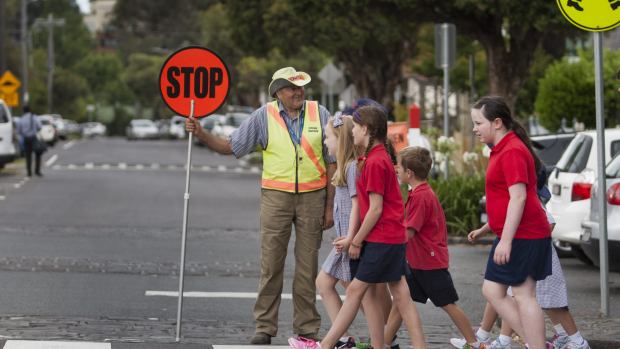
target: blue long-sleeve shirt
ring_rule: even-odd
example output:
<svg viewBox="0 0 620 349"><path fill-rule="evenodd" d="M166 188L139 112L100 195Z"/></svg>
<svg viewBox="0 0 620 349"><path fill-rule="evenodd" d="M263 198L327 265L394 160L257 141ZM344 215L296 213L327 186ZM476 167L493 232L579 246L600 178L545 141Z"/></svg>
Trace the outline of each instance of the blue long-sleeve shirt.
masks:
<svg viewBox="0 0 620 349"><path fill-rule="evenodd" d="M20 122L18 124L18 128L17 132L21 135L25 137L31 137L35 136L42 127L41 121L34 114L30 113L26 113L20 118Z"/></svg>

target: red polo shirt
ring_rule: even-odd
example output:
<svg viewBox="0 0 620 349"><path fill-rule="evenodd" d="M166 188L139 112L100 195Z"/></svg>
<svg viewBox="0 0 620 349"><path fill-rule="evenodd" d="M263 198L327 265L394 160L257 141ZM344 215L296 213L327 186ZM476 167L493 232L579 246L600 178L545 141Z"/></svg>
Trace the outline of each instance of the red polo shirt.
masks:
<svg viewBox="0 0 620 349"><path fill-rule="evenodd" d="M361 220L363 222L369 209L369 192L374 192L383 196L383 200L382 213L376 225L369 233L364 240L370 242L397 244L403 244L407 242L407 235L404 223L404 209L403 200L394 166L384 146L381 144L371 149L366 160L361 175L358 170L358 177L356 184Z"/></svg>
<svg viewBox="0 0 620 349"><path fill-rule="evenodd" d="M487 210L489 226L500 238L505 224L510 196L508 188L520 182L526 185L527 196L523 214L514 238L523 239L537 239L549 237L551 233L549 225L536 193L537 179L533 157L526 146L513 132L509 132L497 145L492 148L486 175L486 184Z"/></svg>
<svg viewBox="0 0 620 349"><path fill-rule="evenodd" d="M417 233L408 241L407 247L406 258L411 268L423 270L445 269L449 268L449 255L447 245L447 230L445 216L439 200L434 192L427 183L424 183L409 191L406 207L406 227L415 229Z"/></svg>

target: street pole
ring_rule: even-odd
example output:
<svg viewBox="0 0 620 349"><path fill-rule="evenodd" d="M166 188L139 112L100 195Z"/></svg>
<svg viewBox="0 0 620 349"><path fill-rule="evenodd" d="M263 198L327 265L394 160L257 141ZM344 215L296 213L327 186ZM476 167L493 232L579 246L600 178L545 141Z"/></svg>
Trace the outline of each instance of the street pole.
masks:
<svg viewBox="0 0 620 349"><path fill-rule="evenodd" d="M182 243L181 263L180 270L178 304L177 323L176 334L176 342L180 342L181 338L181 330L182 310L183 300L184 278L185 263L186 243L187 230L188 212L189 201L190 193L189 194L190 184L191 162L192 152L193 134L191 131L188 136L188 158L187 163L186 186L184 197L184 216L183 220ZM191 105L190 118L193 118L195 101L191 99Z"/></svg>
<svg viewBox="0 0 620 349"><path fill-rule="evenodd" d="M28 70L27 47L27 0L22 0L21 7L21 46L22 68L22 100L24 105L28 104L29 99L28 80Z"/></svg>
<svg viewBox="0 0 620 349"><path fill-rule="evenodd" d="M475 82L474 78L475 70L475 60L474 55L470 55L469 69L470 81L470 100L471 106L473 106L475 102ZM475 134L473 130L473 121L470 123L472 124L471 137L471 151L473 152L475 141Z"/></svg>
<svg viewBox="0 0 620 349"><path fill-rule="evenodd" d="M6 70L6 29L5 25L6 25L5 19L6 11L6 0L0 0L0 74L4 74Z"/></svg>
<svg viewBox="0 0 620 349"><path fill-rule="evenodd" d="M603 67L602 32L594 32L594 50L595 72L595 85L596 117L597 139L598 183L597 194L599 214L600 272L601 302L601 309L604 316L609 317L610 313L609 275L608 254L607 210L606 190L607 190L606 182L605 161L605 129L604 112Z"/></svg>
<svg viewBox="0 0 620 349"><path fill-rule="evenodd" d="M54 26L53 23L53 14L49 12L48 17L48 77L47 81L48 93L48 113L52 113L53 102L52 98L53 88L54 60L54 54L53 31Z"/></svg>
<svg viewBox="0 0 620 349"><path fill-rule="evenodd" d="M443 38L443 42L444 62L443 66L444 72L444 136L449 138L449 51L450 47L449 42L449 32L448 34L449 26L447 23L442 24ZM449 174L449 167L450 159L448 154L445 160L445 165L444 180L448 180Z"/></svg>

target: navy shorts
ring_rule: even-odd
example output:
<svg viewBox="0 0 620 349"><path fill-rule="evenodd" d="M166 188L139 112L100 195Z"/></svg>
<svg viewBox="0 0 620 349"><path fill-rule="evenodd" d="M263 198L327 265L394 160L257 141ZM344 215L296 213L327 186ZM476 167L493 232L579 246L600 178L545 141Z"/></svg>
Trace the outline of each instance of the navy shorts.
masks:
<svg viewBox="0 0 620 349"><path fill-rule="evenodd" d="M411 274L405 257L406 253L406 244L393 244L369 242L364 241L361 248L359 260L350 260L351 277L367 283L378 283L395 282L401 280L403 275L407 276Z"/></svg>
<svg viewBox="0 0 620 349"><path fill-rule="evenodd" d="M411 274L407 279L411 297L416 302L425 304L429 298L436 307L443 307L456 302L459 298L448 269L423 270L411 268Z"/></svg>
<svg viewBox="0 0 620 349"><path fill-rule="evenodd" d="M503 265L496 264L493 259L496 247L501 239L496 238L489 256L485 275L484 279L501 284L511 286L519 286L530 276L536 281L544 280L548 276L552 274L552 252L551 237L539 239L513 239L510 257L510 261Z"/></svg>

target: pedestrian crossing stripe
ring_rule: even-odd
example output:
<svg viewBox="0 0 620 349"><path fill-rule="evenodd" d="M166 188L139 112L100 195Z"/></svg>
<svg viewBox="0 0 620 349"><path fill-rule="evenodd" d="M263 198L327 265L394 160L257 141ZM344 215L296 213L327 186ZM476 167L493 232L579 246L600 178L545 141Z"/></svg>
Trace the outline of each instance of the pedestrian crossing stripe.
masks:
<svg viewBox="0 0 620 349"><path fill-rule="evenodd" d="M75 341L71 342L53 341L38 341L16 340L8 340L2 349L111 349L111 343L99 343Z"/></svg>
<svg viewBox="0 0 620 349"><path fill-rule="evenodd" d="M190 291L188 292L183 292L184 298L240 298L255 299L258 297L258 293L244 292L206 292ZM179 292L175 291L146 291L144 296L155 296L174 297L178 297ZM292 300L292 294L282 293L281 295L281 299L288 300ZM321 296L317 294L317 300L322 300ZM346 297L342 295L340 297L343 301Z"/></svg>
<svg viewBox="0 0 620 349"><path fill-rule="evenodd" d="M263 348L274 349L290 349L291 347L287 345L288 346L278 346L268 345L264 346L260 345L213 345L213 349L259 349Z"/></svg>

